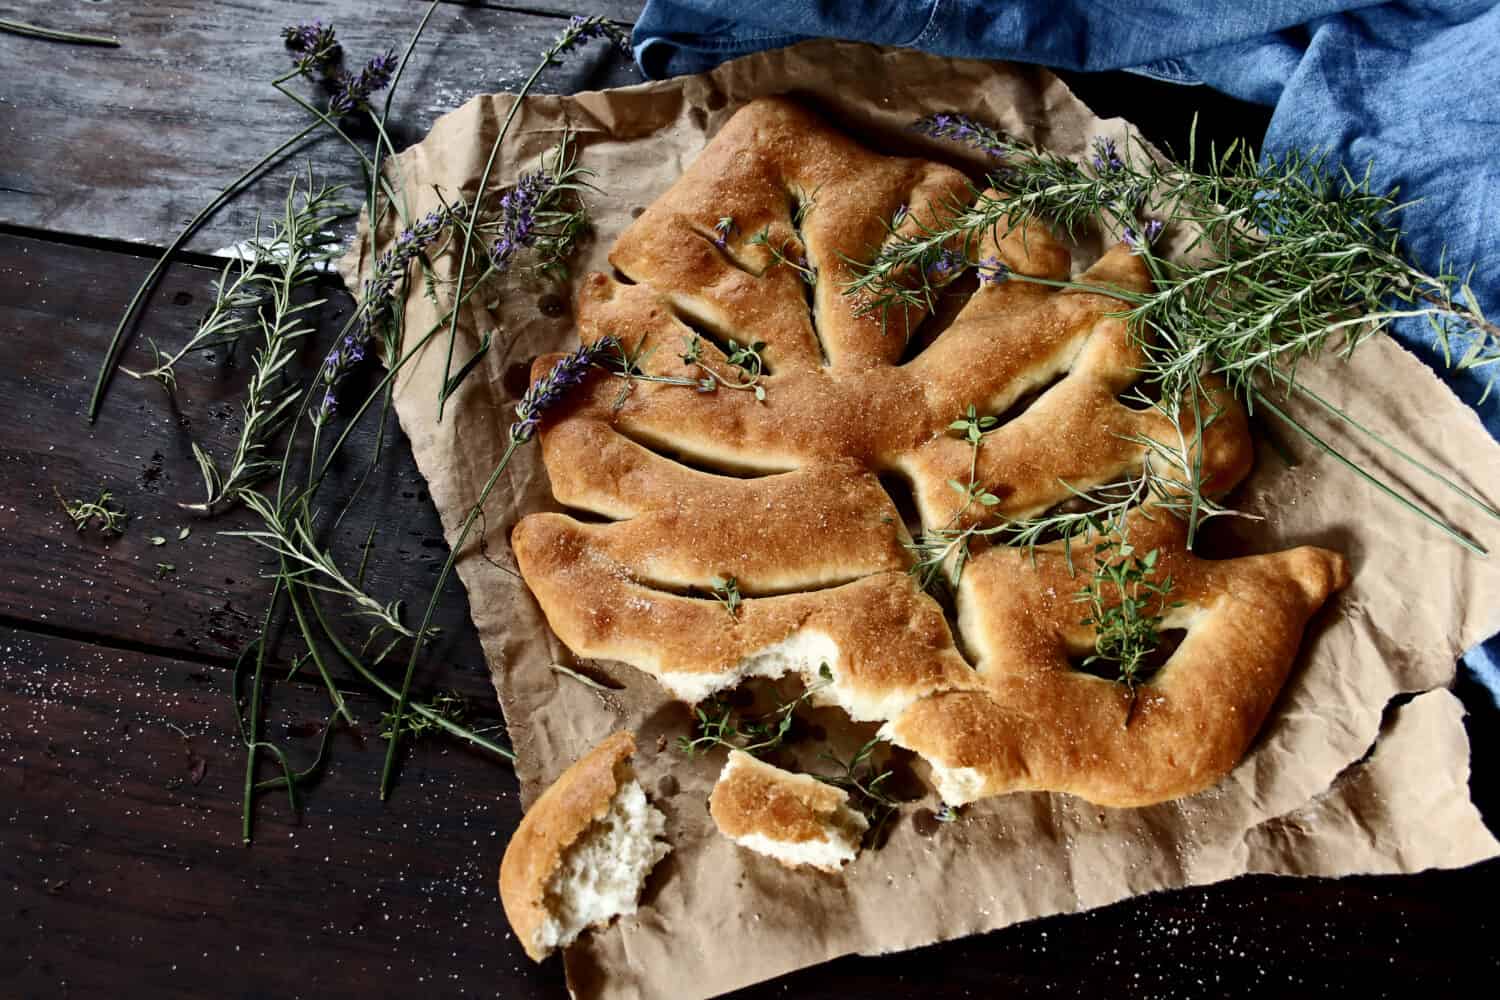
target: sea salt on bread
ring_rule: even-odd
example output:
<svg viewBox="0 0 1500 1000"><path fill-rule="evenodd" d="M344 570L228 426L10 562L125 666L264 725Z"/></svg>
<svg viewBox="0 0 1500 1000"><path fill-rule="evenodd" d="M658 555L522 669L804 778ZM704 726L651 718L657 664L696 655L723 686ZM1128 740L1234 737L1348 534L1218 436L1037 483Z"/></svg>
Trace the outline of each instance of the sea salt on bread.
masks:
<svg viewBox="0 0 1500 1000"><path fill-rule="evenodd" d="M848 793L804 774L793 774L737 750L731 752L710 797L710 812L720 832L745 848L770 856L789 868L804 865L835 873L856 856L869 824L864 816L848 806Z"/></svg>
<svg viewBox="0 0 1500 1000"><path fill-rule="evenodd" d="M507 918L529 956L539 962L556 948L569 946L585 929L606 924L616 916L634 914L647 874L671 849L661 838L666 818L649 803L628 762L636 746L632 732L622 731L609 736L569 768L535 801L512 837L500 866L500 895Z"/></svg>

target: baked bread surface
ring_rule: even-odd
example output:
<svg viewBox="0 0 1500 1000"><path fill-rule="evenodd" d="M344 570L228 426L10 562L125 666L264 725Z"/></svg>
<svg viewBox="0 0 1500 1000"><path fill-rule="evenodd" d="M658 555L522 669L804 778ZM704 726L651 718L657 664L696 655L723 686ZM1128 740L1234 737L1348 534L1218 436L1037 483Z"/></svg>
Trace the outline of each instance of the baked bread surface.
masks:
<svg viewBox="0 0 1500 1000"><path fill-rule="evenodd" d="M770 856L789 867L805 865L833 872L852 860L869 825L866 817L850 807L848 793L808 775L788 772L738 750L732 750L709 798L710 813L719 831L743 846Z"/></svg>
<svg viewBox="0 0 1500 1000"><path fill-rule="evenodd" d="M589 846L590 838L613 832L619 841L621 830L600 831L601 822L612 818L622 799L633 795L637 812L645 799L628 763L636 744L630 731L612 733L562 773L529 808L512 837L501 862L499 884L501 900L506 916L530 958L540 962L554 947L567 945L585 926L559 926L569 915L561 912L560 898L579 887L559 883L578 874L567 871L569 855ZM645 802L647 821L640 830L627 831L638 843L630 845L645 861L641 879L667 850L651 835L659 829L661 815ZM621 912L633 912L640 886L624 890L630 901L588 923L598 923Z"/></svg>
<svg viewBox="0 0 1500 1000"><path fill-rule="evenodd" d="M927 332L920 309L893 321L844 293L854 260L871 260L896 216L900 232L916 232L974 198L964 176L941 164L872 154L793 102L756 100L735 114L682 177L619 238L610 258L619 275L589 274L576 301L581 341L615 336L646 380L597 373L542 423L542 452L554 494L563 505L608 519L602 524L551 513L524 517L511 536L521 572L558 636L576 655L621 660L655 676L671 694L691 703L755 677L800 673L811 682L825 664L835 680L818 695L923 756L950 805L1012 790L1064 790L1105 805L1137 805L1188 794L1215 782L1244 755L1291 670L1306 622L1348 576L1342 555L1318 548L1211 563L1187 554L1180 522L1159 507L1131 518L1136 550L1157 549L1184 602L1164 625L1187 629L1187 639L1157 675L1136 692L1071 668L1094 642L1073 597L1082 585L1055 545L1030 553L976 543L957 592L957 636L939 604L912 580L908 529L886 486L906 483L922 530L1036 516L1083 491L1140 471L1150 443L1186 441L1209 494L1225 493L1247 474L1254 454L1244 411L1220 382L1209 378L1199 408L1215 416L1200 439L1155 408L1124 400L1144 361L1109 296L1021 281L981 282L941 330ZM971 254L1021 275L1059 281L1071 275L1070 251L1032 219L988 233ZM729 344L764 343L763 396L722 387L707 393L682 384L712 370L731 384L745 379L725 358ZM1145 291L1150 280L1142 260L1123 245L1110 250L1077 280ZM949 426L969 408L999 416L1032 394L1030 406L985 436L977 454ZM730 576L746 599L729 615L709 589ZM998 503L966 506L961 488L972 476Z"/></svg>

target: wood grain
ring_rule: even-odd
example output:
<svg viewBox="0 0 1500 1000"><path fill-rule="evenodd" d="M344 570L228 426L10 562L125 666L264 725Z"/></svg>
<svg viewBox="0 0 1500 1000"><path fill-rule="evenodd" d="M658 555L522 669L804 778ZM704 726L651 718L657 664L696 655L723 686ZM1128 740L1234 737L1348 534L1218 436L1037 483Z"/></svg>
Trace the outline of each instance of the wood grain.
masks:
<svg viewBox="0 0 1500 1000"><path fill-rule="evenodd" d="M218 533L257 526L243 509L211 519L187 514L177 504L199 501L203 487L189 448L194 439L221 460L232 452L239 429L248 355L191 356L181 364L175 400L154 383L118 376L96 425L83 419L88 388L116 318L149 263L140 257L0 235L0 305L0 365L5 387L0 396L0 521L0 616L99 641L227 663L259 629L268 587L260 575L271 563L252 542ZM404 599L411 615L419 614L448 549L407 443L391 418L384 456L352 511L332 537L341 564L352 574L372 529L374 541L366 578L367 590L382 600ZM124 364L134 366L147 363L146 336L165 346L183 344L212 300L213 270L182 265L173 269ZM449 581L453 599L445 603L437 620L444 632L430 661L442 667L426 681L493 705L494 695L458 581ZM70 499L95 496L105 488L132 517L124 536L108 540L92 529L75 532L54 491ZM361 423L323 496L330 502L347 497L375 448L374 419ZM313 372L354 303L339 289L327 289L321 331L300 350L298 372ZM158 562L176 567L159 573Z"/></svg>
<svg viewBox="0 0 1500 1000"><path fill-rule="evenodd" d="M533 967L505 926L493 883L507 833L520 818L516 784L507 770L439 741L421 743L393 800L382 805L374 795L383 744L374 736L379 707L353 696L364 739L339 735L333 765L297 820L278 796L262 800L253 847L239 844L241 754L228 705L228 670L0 628L0 979L9 997L390 996L565 996L558 959ZM1412 877L1323 880L1260 877L1140 898L1082 915L1037 921L983 936L892 956L845 959L740 993L740 999L779 997L1045 996L1202 997L1447 995L1498 970L1492 943L1500 925L1492 907L1470 904L1500 889L1500 861L1465 870ZM324 706L314 691L281 688L269 730L309 758Z"/></svg>
<svg viewBox="0 0 1500 1000"><path fill-rule="evenodd" d="M495 880L506 832L519 818L517 786L509 769L445 743L423 741L406 769L400 793L385 805L376 796L384 743L377 737L380 707L356 694L350 700L363 734L336 736L333 764L297 819L281 795L261 799L253 847L242 847L238 823L244 759L228 704L228 671L4 629L0 634L0 977L7 997L102 996L479 995L527 995L540 983L506 926L496 898ZM279 689L267 733L287 743L299 761L311 760L326 707L317 693L291 685Z"/></svg>
<svg viewBox="0 0 1500 1000"><path fill-rule="evenodd" d="M176 0L72 6L65 19L58 4L0 2L0 16L117 35L125 43L118 49L66 46L0 33L0 114L7 148L0 160L0 223L163 247L225 184L308 122L307 113L270 88L270 80L290 68L279 27L317 16L336 25L349 65L356 66L388 46L403 50L427 6L410 0L323 0L313 5L292 0ZM434 15L399 90L392 112L392 139L400 149L424 135L436 118L481 92L515 91L566 22L498 6L443 3ZM189 245L207 252L245 239L258 211L274 210L293 171L309 160L332 181L357 183L356 158L331 137L300 148L260 186L230 203ZM570 92L630 84L641 79L627 57L596 41L542 74L538 92ZM290 85L307 98L317 91L305 80ZM631 5L616 2L603 12L626 12ZM555 12L583 4L547 4Z"/></svg>

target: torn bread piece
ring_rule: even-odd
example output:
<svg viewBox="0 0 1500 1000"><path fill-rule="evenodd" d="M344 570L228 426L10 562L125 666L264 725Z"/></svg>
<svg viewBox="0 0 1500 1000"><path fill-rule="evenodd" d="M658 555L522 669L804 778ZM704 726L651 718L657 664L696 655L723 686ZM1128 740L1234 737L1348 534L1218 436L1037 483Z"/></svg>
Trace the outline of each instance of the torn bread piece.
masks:
<svg viewBox="0 0 1500 1000"><path fill-rule="evenodd" d="M586 929L634 912L647 875L672 848L661 840L666 817L650 804L628 761L636 746L632 732L620 731L609 736L560 775L526 813L508 845L500 867L500 896L507 918L530 958L541 962L552 950L570 945Z"/></svg>
<svg viewBox="0 0 1500 1000"><path fill-rule="evenodd" d="M785 771L738 750L732 750L710 796L710 812L720 832L745 848L771 857L788 867L808 866L835 873L855 857L869 825L865 816L848 805L848 793L809 776Z"/></svg>

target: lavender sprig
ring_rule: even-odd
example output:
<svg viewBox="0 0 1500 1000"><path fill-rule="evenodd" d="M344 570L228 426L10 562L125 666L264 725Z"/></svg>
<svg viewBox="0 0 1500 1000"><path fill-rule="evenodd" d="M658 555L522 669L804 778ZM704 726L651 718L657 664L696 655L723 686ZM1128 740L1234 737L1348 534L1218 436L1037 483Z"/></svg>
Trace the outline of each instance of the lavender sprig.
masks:
<svg viewBox="0 0 1500 1000"><path fill-rule="evenodd" d="M721 251L727 249L727 241L737 230L737 223L731 215L718 218L713 230L715 234L711 241Z"/></svg>
<svg viewBox="0 0 1500 1000"><path fill-rule="evenodd" d="M1096 172L1103 174L1117 172L1124 168L1124 161L1120 158L1114 140L1105 136L1095 136L1091 143L1093 151L1091 162Z"/></svg>
<svg viewBox="0 0 1500 1000"><path fill-rule="evenodd" d="M542 413L559 402L569 390L581 382L589 369L601 356L620 353L619 343L612 337L604 337L592 345L584 346L559 361L548 374L529 387L517 407L517 418L511 427L509 443L471 507L450 548L449 555L435 583L417 634L426 635L446 581L489 497L516 451L533 437ZM394 707L387 717L389 741L382 777L382 799L389 793L399 743L405 724L410 689L421 647L421 643L414 643Z"/></svg>
<svg viewBox="0 0 1500 1000"><path fill-rule="evenodd" d="M918 119L911 127L914 131L932 138L947 139L961 142L998 159L1004 159L1011 149L1011 144L998 130L966 115L955 113L938 113Z"/></svg>
<svg viewBox="0 0 1500 1000"><path fill-rule="evenodd" d="M1136 254L1146 253L1161 234L1164 227L1163 221L1157 219L1148 219L1138 233L1134 226L1127 225L1124 229L1122 235L1122 241Z"/></svg>
<svg viewBox="0 0 1500 1000"><path fill-rule="evenodd" d="M516 420L512 425L510 433L512 441L518 444L530 440L534 435L542 414L555 405L572 389L581 383L588 372L601 358L618 353L619 345L615 337L605 336L591 345L583 345L557 362L549 373L530 385L517 406Z"/></svg>
<svg viewBox="0 0 1500 1000"><path fill-rule="evenodd" d="M1010 269L997 256L987 256L978 262L976 269L980 282L985 285L997 285L1002 283L1010 277Z"/></svg>
<svg viewBox="0 0 1500 1000"><path fill-rule="evenodd" d="M325 25L320 19L284 28L281 33L286 47L293 56L298 72L309 78L316 76L329 79L341 55L341 47L336 38L334 26L330 24Z"/></svg>
<svg viewBox="0 0 1500 1000"><path fill-rule="evenodd" d="M519 177L516 185L501 198L500 234L491 247L491 259L498 272L508 271L513 260L518 253L533 246L540 235L537 230L537 214L543 203L552 192L553 186L542 170L526 172Z"/></svg>
<svg viewBox="0 0 1500 1000"><path fill-rule="evenodd" d="M578 166L573 136L569 132L542 160L539 168L520 174L515 185L500 198L499 217L482 228L494 237L489 250L489 262L495 274L509 272L524 251L532 251L534 260L530 270L539 274L567 277L566 259L571 256L578 239L588 229L588 214L580 194L591 186L588 180L594 171Z"/></svg>
<svg viewBox="0 0 1500 1000"><path fill-rule="evenodd" d="M383 90L389 85L398 63L394 50L389 50L374 57L356 74L344 74L337 79L338 88L329 100L329 114L335 117L340 117L368 107L370 96Z"/></svg>
<svg viewBox="0 0 1500 1000"><path fill-rule="evenodd" d="M626 55L630 53L628 33L604 18L575 16L544 53L538 64L523 83L495 135L477 186L478 200L485 198L501 146L525 98L546 69L561 62L561 58L593 38L607 38ZM461 241L454 297L445 322L448 342L445 355L443 378L438 394L438 420L442 419L447 398L453 393L461 380L453 375L454 353L458 338L458 322L460 303L470 291L465 283L471 258L475 256L475 239L480 213L476 205L476 211L464 227ZM562 251L570 250L578 234L583 231L582 207L572 218L574 224L567 224L552 244ZM550 259L544 259L541 266L543 271L562 266L562 256L554 254ZM394 758L388 757L387 776Z"/></svg>
<svg viewBox="0 0 1500 1000"><path fill-rule="evenodd" d="M371 277L365 281L361 318L357 327L344 335L326 356L319 375L325 389L323 397L312 407L311 418L315 425L322 426L337 412L337 388L347 375L365 359L378 334L394 316L396 284L405 274L410 262L420 256L461 214L461 210L443 208L434 210L398 235L392 247L380 255L373 267Z"/></svg>
<svg viewBox="0 0 1500 1000"><path fill-rule="evenodd" d="M631 55L629 34L608 19L598 16L574 16L546 54L546 61L550 63L595 39L608 39L625 55Z"/></svg>

